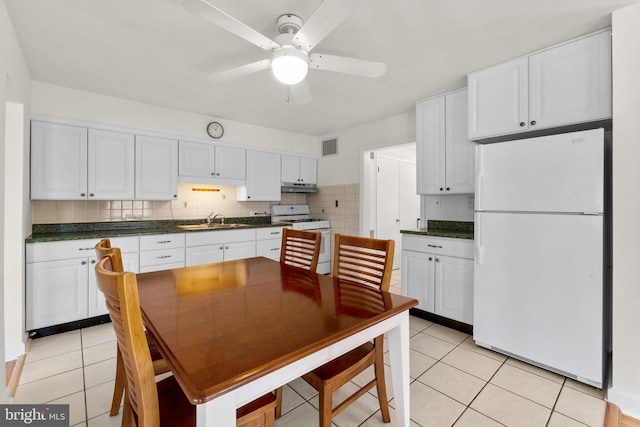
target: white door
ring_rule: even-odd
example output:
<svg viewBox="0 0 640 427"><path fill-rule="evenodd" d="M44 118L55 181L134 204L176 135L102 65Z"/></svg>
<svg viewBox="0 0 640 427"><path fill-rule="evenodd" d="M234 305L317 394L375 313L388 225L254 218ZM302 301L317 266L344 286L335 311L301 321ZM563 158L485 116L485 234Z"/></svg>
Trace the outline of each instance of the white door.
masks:
<svg viewBox="0 0 640 427"><path fill-rule="evenodd" d="M529 128L533 130L552 127L566 124L584 122L611 117L611 32L606 31L529 56Z"/></svg>
<svg viewBox="0 0 640 427"><path fill-rule="evenodd" d="M215 174L216 179L231 179L244 181L246 178L246 150L240 148L220 146L217 146L215 150Z"/></svg>
<svg viewBox="0 0 640 427"><path fill-rule="evenodd" d="M87 129L80 127L46 123L33 121L31 127L31 199L68 200L80 200L87 199Z"/></svg>
<svg viewBox="0 0 640 427"><path fill-rule="evenodd" d="M246 197L248 201L279 201L281 198L281 181L280 177L281 167L280 154L260 151L247 150L247 166Z"/></svg>
<svg viewBox="0 0 640 427"><path fill-rule="evenodd" d="M177 199L178 177L178 141L164 138L136 135L136 199L143 200L168 200Z"/></svg>
<svg viewBox="0 0 640 427"><path fill-rule="evenodd" d="M576 212L599 213L603 212L604 152L604 131L600 129L492 144L480 145L478 149L478 163L476 192L477 210L506 211L566 212Z"/></svg>
<svg viewBox="0 0 640 427"><path fill-rule="evenodd" d="M468 324L473 324L473 260L444 256L435 256L435 313L439 315L459 321Z"/></svg>
<svg viewBox="0 0 640 427"><path fill-rule="evenodd" d="M79 258L66 260L30 263L27 264L26 279L26 329L30 330L79 320L87 317L88 285L88 273L89 267L87 258Z"/></svg>
<svg viewBox="0 0 640 427"><path fill-rule="evenodd" d="M468 91L469 112L468 135L469 139L478 139L492 136L516 133L528 130L528 57L523 57L469 74L467 83Z"/></svg>
<svg viewBox="0 0 640 427"><path fill-rule="evenodd" d="M215 176L215 167L214 158L215 150L214 145L194 142L179 141L179 176L185 176L211 178Z"/></svg>
<svg viewBox="0 0 640 427"><path fill-rule="evenodd" d="M88 195L90 200L133 200L135 191L135 143L133 134L100 130L89 129L88 134Z"/></svg>
<svg viewBox="0 0 640 427"><path fill-rule="evenodd" d="M300 158L297 156L285 155L281 155L281 181L288 183L295 183L299 182L300 176Z"/></svg>
<svg viewBox="0 0 640 427"><path fill-rule="evenodd" d="M214 245L193 247L186 247L186 267L212 263L220 262L224 261L224 244L218 244Z"/></svg>
<svg viewBox="0 0 640 427"><path fill-rule="evenodd" d="M256 256L256 241L249 241L248 242L244 242L228 243L224 245L224 261L229 261L233 260L251 258Z"/></svg>
<svg viewBox="0 0 640 427"><path fill-rule="evenodd" d="M444 96L420 102L416 106L416 151L417 173L417 194L439 194L444 193L445 185L445 114L445 98Z"/></svg>
<svg viewBox="0 0 640 427"><path fill-rule="evenodd" d="M431 254L404 250L402 252L401 283L403 295L417 299L419 303L417 308L434 314L435 305L434 300L434 292L435 288L434 281L434 256Z"/></svg>
<svg viewBox="0 0 640 427"><path fill-rule="evenodd" d="M418 221L420 217L420 197L416 192L416 164L402 161L400 164L400 187L399 191L400 195L399 207L400 217L400 230L419 228ZM396 241L396 251L401 251L401 238L400 241Z"/></svg>
<svg viewBox="0 0 640 427"><path fill-rule="evenodd" d="M312 158L300 157L300 178L302 183L309 184L317 184L317 159Z"/></svg>
<svg viewBox="0 0 640 427"><path fill-rule="evenodd" d="M474 267L474 341L496 348L598 383L602 383L603 355L603 216L580 215L477 213L475 219L476 261Z"/></svg>
<svg viewBox="0 0 640 427"><path fill-rule="evenodd" d="M377 162L376 209L376 228L377 232L376 237L380 239L390 239L395 241L396 245L393 262L393 270L400 267L401 242L400 225L400 161L378 154L376 157Z"/></svg>
<svg viewBox="0 0 640 427"><path fill-rule="evenodd" d="M475 171L475 143L470 141L468 137L468 125L467 90L446 94L446 143L445 192L449 194L470 194L474 193Z"/></svg>

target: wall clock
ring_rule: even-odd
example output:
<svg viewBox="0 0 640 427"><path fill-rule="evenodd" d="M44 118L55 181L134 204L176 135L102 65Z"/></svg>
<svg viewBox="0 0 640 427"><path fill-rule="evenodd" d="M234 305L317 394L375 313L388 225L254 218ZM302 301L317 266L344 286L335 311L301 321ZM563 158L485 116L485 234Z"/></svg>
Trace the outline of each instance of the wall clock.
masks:
<svg viewBox="0 0 640 427"><path fill-rule="evenodd" d="M218 139L223 136L224 132L224 129L222 125L218 122L212 122L207 125L207 132L210 137L216 139Z"/></svg>

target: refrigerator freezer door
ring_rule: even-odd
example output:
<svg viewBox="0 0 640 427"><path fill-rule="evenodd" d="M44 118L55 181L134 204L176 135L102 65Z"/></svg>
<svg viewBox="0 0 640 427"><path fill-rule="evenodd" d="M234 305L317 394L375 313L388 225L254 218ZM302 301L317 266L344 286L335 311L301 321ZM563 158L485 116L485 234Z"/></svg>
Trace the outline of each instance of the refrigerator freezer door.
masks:
<svg viewBox="0 0 640 427"><path fill-rule="evenodd" d="M533 214L476 213L475 224L476 261L474 271L474 339L477 344L502 351L600 387L603 379L603 216Z"/></svg>
<svg viewBox="0 0 640 427"><path fill-rule="evenodd" d="M476 211L576 212L603 213L604 169L604 129L596 129L587 131L578 132L478 146L476 166Z"/></svg>

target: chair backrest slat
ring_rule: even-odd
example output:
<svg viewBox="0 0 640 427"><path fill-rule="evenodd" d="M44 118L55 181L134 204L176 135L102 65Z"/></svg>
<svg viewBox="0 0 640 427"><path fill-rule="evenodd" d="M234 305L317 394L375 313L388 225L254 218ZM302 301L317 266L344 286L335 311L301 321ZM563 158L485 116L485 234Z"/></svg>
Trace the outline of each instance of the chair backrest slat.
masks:
<svg viewBox="0 0 640 427"><path fill-rule="evenodd" d="M332 275L341 279L360 283L379 288L384 291L389 291L395 244L394 240L385 240L336 234L335 239Z"/></svg>
<svg viewBox="0 0 640 427"><path fill-rule="evenodd" d="M315 273L317 267L321 241L321 232L315 232L283 228L280 263L310 270Z"/></svg>

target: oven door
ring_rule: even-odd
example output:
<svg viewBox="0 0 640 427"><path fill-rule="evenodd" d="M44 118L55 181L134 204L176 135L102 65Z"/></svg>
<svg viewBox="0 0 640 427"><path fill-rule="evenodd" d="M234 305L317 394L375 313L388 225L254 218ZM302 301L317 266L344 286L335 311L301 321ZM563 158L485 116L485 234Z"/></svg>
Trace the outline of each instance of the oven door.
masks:
<svg viewBox="0 0 640 427"><path fill-rule="evenodd" d="M319 230L322 234L321 245L317 269L317 273L322 274L329 274L331 269L330 263L331 259L331 234L330 229L321 229Z"/></svg>

